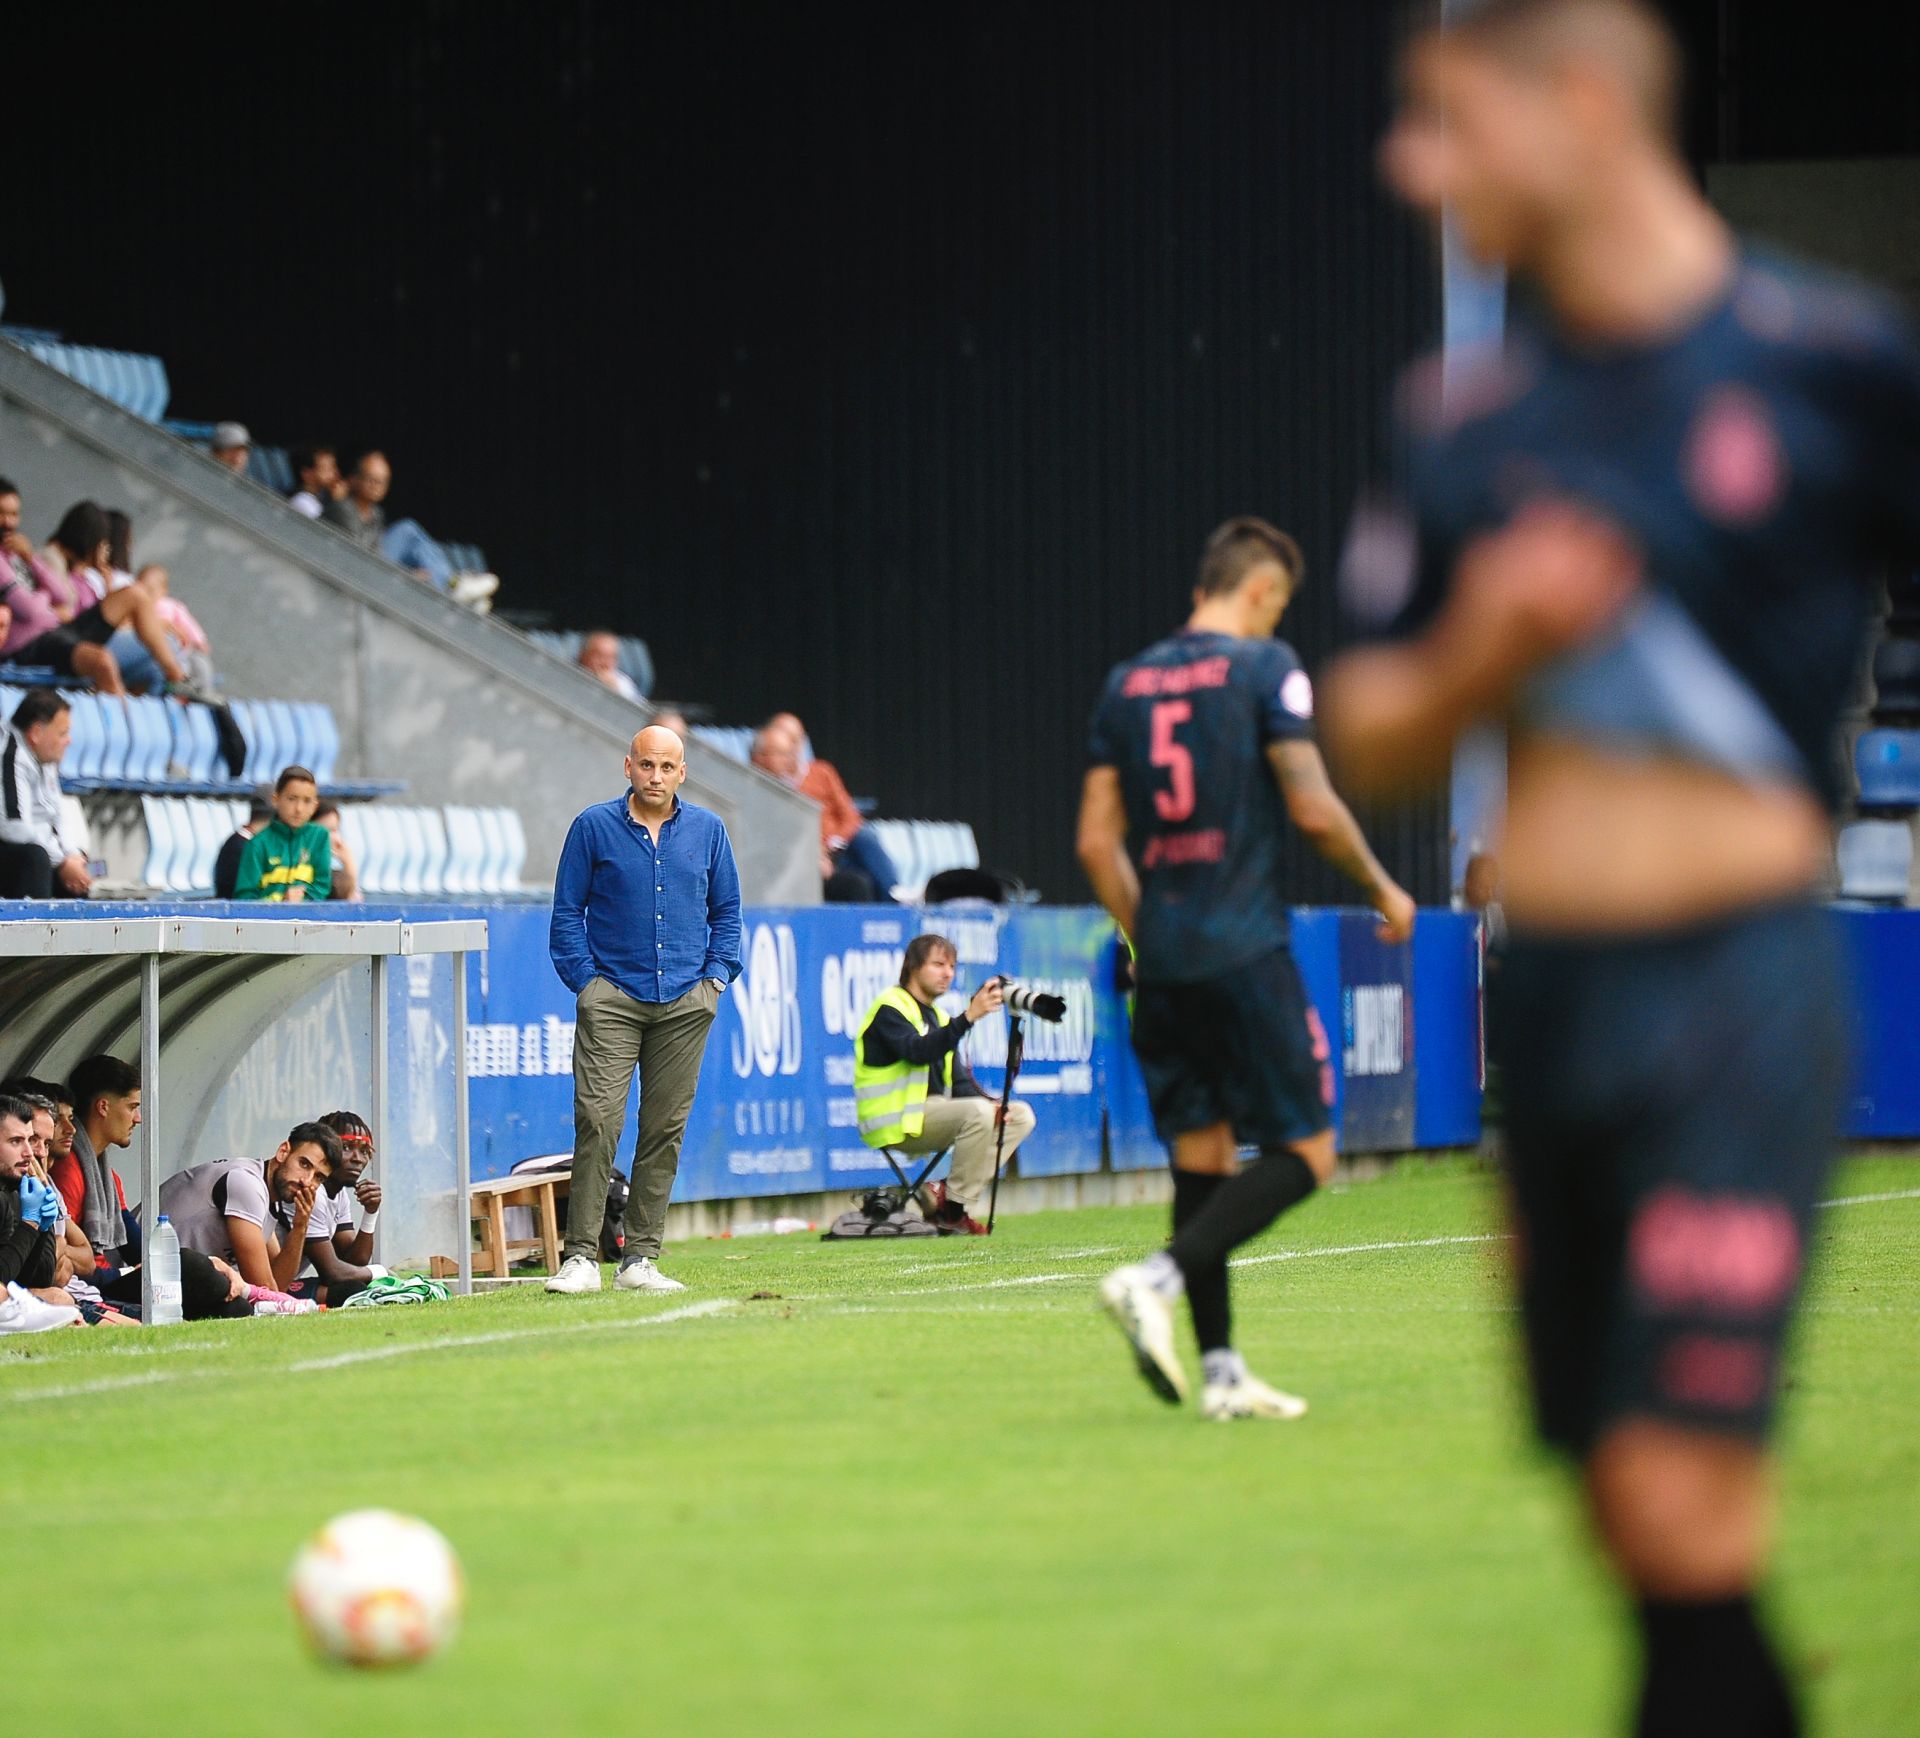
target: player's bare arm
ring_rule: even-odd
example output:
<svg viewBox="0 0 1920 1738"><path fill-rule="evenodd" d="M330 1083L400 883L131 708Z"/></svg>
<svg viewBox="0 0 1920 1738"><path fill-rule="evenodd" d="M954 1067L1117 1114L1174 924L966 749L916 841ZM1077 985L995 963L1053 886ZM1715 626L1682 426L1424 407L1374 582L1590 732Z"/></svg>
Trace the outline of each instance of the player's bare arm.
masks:
<svg viewBox="0 0 1920 1738"><path fill-rule="evenodd" d="M1431 785L1446 776L1458 738L1472 723L1505 713L1523 680L1550 660L1604 628L1631 596L1640 578L1640 562L1631 544L1609 523L1569 502L1529 506L1502 530L1477 539L1461 554L1448 600L1427 631L1409 642L1352 652L1335 664L1325 685L1321 735L1347 787L1367 795L1397 795Z"/></svg>
<svg viewBox="0 0 1920 1738"><path fill-rule="evenodd" d="M1090 769L1085 778L1077 831L1076 853L1098 900L1130 939L1133 935L1140 893L1137 873L1125 846L1127 823L1118 769L1103 766Z"/></svg>
<svg viewBox="0 0 1920 1738"><path fill-rule="evenodd" d="M260 1225L234 1215L228 1215L226 1223L233 1254L233 1263L246 1283L276 1290L284 1289L277 1278L272 1244Z"/></svg>
<svg viewBox="0 0 1920 1738"><path fill-rule="evenodd" d="M1415 902L1388 874L1372 852L1356 820L1332 784L1317 746L1308 741L1275 741L1265 750L1293 823L1319 855L1360 887L1382 919L1378 932L1383 941L1402 944L1411 938L1416 914Z"/></svg>

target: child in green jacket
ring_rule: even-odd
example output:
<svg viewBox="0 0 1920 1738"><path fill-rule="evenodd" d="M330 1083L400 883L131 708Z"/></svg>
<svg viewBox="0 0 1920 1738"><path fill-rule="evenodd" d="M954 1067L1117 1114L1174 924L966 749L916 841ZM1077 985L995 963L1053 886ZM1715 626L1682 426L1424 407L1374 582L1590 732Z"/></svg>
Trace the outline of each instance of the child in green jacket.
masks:
<svg viewBox="0 0 1920 1738"><path fill-rule="evenodd" d="M276 782L274 797L275 818L249 840L241 858L235 889L236 899L287 902L328 899L331 888L331 839L327 829L312 820L318 801L317 783L311 771L297 765L284 768Z"/></svg>

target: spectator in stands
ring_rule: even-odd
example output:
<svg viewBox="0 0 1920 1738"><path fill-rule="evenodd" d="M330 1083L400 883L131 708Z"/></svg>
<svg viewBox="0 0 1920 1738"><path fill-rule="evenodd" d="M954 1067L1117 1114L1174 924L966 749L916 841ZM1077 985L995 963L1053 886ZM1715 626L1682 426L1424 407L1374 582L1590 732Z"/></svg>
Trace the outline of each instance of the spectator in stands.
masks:
<svg viewBox="0 0 1920 1738"><path fill-rule="evenodd" d="M171 1176L161 1185L160 1208L172 1222L183 1248L231 1263L249 1285L280 1292L289 1291L306 1256L307 1233L316 1198L342 1154L338 1136L317 1122L297 1124L270 1160L239 1158L208 1161Z"/></svg>
<svg viewBox="0 0 1920 1738"><path fill-rule="evenodd" d="M341 476L334 448L323 446L296 448L290 459L298 485L288 501L294 510L311 519L321 518L327 506L340 499L346 487L345 479Z"/></svg>
<svg viewBox="0 0 1920 1738"><path fill-rule="evenodd" d="M171 596L169 572L163 565L148 563L136 575L131 569L132 522L125 512L111 508L106 514L109 530L109 550L106 580L107 590L118 591L137 584L147 591L168 634L175 656L194 691L210 692L215 684L208 637L185 603ZM163 687L164 677L159 666L131 628L117 628L107 647L119 665L124 682L131 691L143 693Z"/></svg>
<svg viewBox="0 0 1920 1738"><path fill-rule="evenodd" d="M382 536L386 528L385 499L391 487L391 470L384 453L374 450L361 455L349 475L345 492L322 504L321 517L370 553L380 554Z"/></svg>
<svg viewBox="0 0 1920 1738"><path fill-rule="evenodd" d="M275 902L325 901L330 895L332 882L331 834L313 819L319 801L314 774L302 766L287 766L277 778L273 803L274 817L244 846L235 885L236 899Z"/></svg>
<svg viewBox="0 0 1920 1738"><path fill-rule="evenodd" d="M264 797L257 795L250 799L247 819L223 844L216 858L213 876L214 893L216 898L231 899L235 897L240 865L247 843L274 818L273 805Z"/></svg>
<svg viewBox="0 0 1920 1738"><path fill-rule="evenodd" d="M343 497L324 505L321 516L365 549L411 571L416 578L485 613L499 582L493 574L454 574L451 561L439 544L411 517L388 525L384 503L391 487L391 467L384 453L373 449L357 460Z"/></svg>
<svg viewBox="0 0 1920 1738"><path fill-rule="evenodd" d="M345 835L339 805L330 799L322 799L315 808L313 821L327 830L331 843L332 877L328 900L359 902L363 897L358 880L357 866Z"/></svg>
<svg viewBox="0 0 1920 1738"><path fill-rule="evenodd" d="M43 548L38 579L62 624L67 623L103 598L108 588L106 576L111 554L110 523L105 509L90 500L81 500L69 508Z"/></svg>
<svg viewBox="0 0 1920 1738"><path fill-rule="evenodd" d="M20 583L37 590L47 589L41 577L41 558L21 529L22 499L17 486L9 480L0 477L0 551L4 552L8 570Z"/></svg>
<svg viewBox="0 0 1920 1738"><path fill-rule="evenodd" d="M82 1316L63 1290L74 1274L58 1234L46 1221L50 1210L38 1190L23 1190L23 1181L30 1181L32 1108L18 1097L0 1096L0 1289L0 1299L16 1306L0 1327L13 1332L25 1325L54 1326L79 1324ZM42 1311L26 1311L27 1323L19 1320L23 1308L17 1292L27 1293L29 1301L67 1312L50 1320Z"/></svg>
<svg viewBox="0 0 1920 1738"><path fill-rule="evenodd" d="M834 765L816 757L802 772L801 750L806 734L800 720L792 713L778 713L756 732L752 754L753 764L789 784L821 806L821 873L827 899L838 902L872 902L890 899L900 876L880 840L864 827L864 821Z"/></svg>
<svg viewBox="0 0 1920 1738"><path fill-rule="evenodd" d="M244 424L234 421L221 421L215 425L209 444L211 455L220 463L239 475L246 475L252 444L250 433Z"/></svg>
<svg viewBox="0 0 1920 1738"><path fill-rule="evenodd" d="M639 702L642 697L636 685L620 666L619 659L620 649L618 637L606 630L593 630L583 637L577 661L580 667L625 699Z"/></svg>
<svg viewBox="0 0 1920 1738"><path fill-rule="evenodd" d="M108 1053L87 1057L74 1068L70 1090L75 1125L68 1162L55 1161L50 1172L70 1216L79 1226L97 1255L95 1282L108 1300L137 1311L141 1302L139 1226L126 1208L124 1186L106 1156L113 1149L127 1147L141 1122L142 1089L137 1068ZM188 1319L249 1315L251 1308L241 1276L231 1265L182 1248L183 1315Z"/></svg>
<svg viewBox="0 0 1920 1738"><path fill-rule="evenodd" d="M0 478L0 544L7 554L0 578L0 659L23 665L50 667L59 676L89 681L102 693L119 695L126 691L118 663L106 646L116 629L128 625L152 654L166 681L184 692L194 692L168 642L167 631L150 594L139 585L114 591L63 623L56 610L56 595L64 595L66 577L55 561L34 554L31 543L20 533L21 497L15 485Z"/></svg>
<svg viewBox="0 0 1920 1738"><path fill-rule="evenodd" d="M673 731L684 743L691 744L693 740L692 727L683 712L670 706L655 711L652 722L655 726Z"/></svg>
<svg viewBox="0 0 1920 1738"><path fill-rule="evenodd" d="M55 689L39 688L26 692L6 729L4 749L0 749L0 896L22 898L85 897L92 883L86 855L69 835L69 825L63 813L59 766L72 737L69 701Z"/></svg>

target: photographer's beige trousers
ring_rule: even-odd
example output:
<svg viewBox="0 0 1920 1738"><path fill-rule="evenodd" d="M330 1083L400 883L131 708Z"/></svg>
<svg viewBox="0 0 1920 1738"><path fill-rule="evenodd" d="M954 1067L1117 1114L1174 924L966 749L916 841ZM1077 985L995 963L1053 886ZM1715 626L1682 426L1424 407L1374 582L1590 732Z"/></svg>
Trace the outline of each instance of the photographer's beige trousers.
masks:
<svg viewBox="0 0 1920 1738"><path fill-rule="evenodd" d="M640 1078L639 1130L624 1221L624 1260L658 1256L670 1193L709 1030L717 1012L719 993L713 982L704 979L672 1003L648 1003L633 999L605 979L596 976L579 995L573 1057L575 1138L565 1255L598 1259L598 1242L629 1090L637 1067Z"/></svg>
<svg viewBox="0 0 1920 1738"><path fill-rule="evenodd" d="M948 1188L949 1199L973 1207L986 1204L994 1168L997 1098L977 1097L955 1098L932 1095L925 1102L923 1127L920 1135L893 1143L897 1151L909 1154L926 1154L953 1147ZM1009 1103L1002 1161L1003 1165L1035 1128L1035 1115L1027 1104L1016 1099Z"/></svg>

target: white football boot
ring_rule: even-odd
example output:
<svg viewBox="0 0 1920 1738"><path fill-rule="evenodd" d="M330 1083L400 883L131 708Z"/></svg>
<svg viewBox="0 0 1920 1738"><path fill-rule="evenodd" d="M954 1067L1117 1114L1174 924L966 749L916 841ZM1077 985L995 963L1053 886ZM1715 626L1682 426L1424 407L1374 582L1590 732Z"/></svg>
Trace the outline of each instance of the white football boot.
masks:
<svg viewBox="0 0 1920 1738"><path fill-rule="evenodd" d="M1158 1397L1169 1404L1182 1404L1188 1393L1188 1380L1175 1352L1172 1308L1169 1302L1152 1284L1144 1264L1133 1264L1114 1270L1100 1283L1099 1301L1129 1341L1141 1376Z"/></svg>
<svg viewBox="0 0 1920 1738"><path fill-rule="evenodd" d="M1305 1400L1275 1388L1244 1372L1238 1380L1228 1383L1208 1383L1204 1385L1200 1405L1201 1417L1210 1420L1264 1419L1291 1420L1302 1416L1309 1410Z"/></svg>

